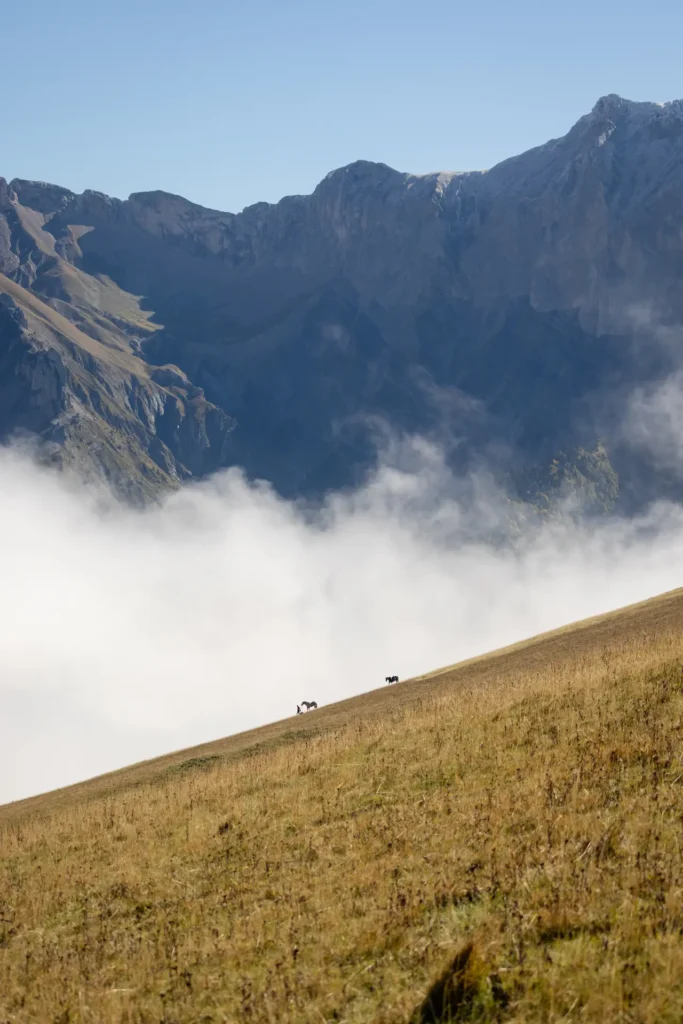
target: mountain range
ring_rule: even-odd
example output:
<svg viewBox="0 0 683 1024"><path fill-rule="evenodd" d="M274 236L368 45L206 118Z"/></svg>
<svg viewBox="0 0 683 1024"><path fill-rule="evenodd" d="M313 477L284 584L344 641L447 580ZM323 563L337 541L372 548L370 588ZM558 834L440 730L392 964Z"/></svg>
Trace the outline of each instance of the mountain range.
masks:
<svg viewBox="0 0 683 1024"><path fill-rule="evenodd" d="M632 392L664 379L678 368L677 332L683 317L683 101L640 104L610 94L565 135L482 172L413 175L362 160L329 173L311 194L256 204L237 214L218 212L164 192L134 193L125 202L91 190L80 194L42 182L0 179L0 439L30 438L43 459L109 482L116 492L137 503L232 464L271 483L286 497L310 497L359 483L377 462L388 435L420 434L441 444L456 473L486 464L518 498L538 503L570 486L585 496L594 512L631 507L678 489L669 471L632 443L623 423Z"/></svg>

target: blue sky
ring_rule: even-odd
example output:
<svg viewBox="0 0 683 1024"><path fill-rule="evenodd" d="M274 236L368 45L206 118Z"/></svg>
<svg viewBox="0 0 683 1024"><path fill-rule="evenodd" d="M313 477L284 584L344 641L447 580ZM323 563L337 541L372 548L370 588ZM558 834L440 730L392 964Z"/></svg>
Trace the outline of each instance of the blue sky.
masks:
<svg viewBox="0 0 683 1024"><path fill-rule="evenodd" d="M660 0L648 3L574 0L570 5L537 0L418 4L401 0L261 0L259 4L229 0L101 0L29 0L11 4L0 1L0 66L4 86L3 121L0 137L0 174L49 180L80 191L89 187L125 198L132 191L161 188L217 208L235 211L258 200L275 201L285 194L310 192L327 171L361 157L411 171L481 168L563 133L606 92L659 101L683 96L681 62L682 4Z"/></svg>

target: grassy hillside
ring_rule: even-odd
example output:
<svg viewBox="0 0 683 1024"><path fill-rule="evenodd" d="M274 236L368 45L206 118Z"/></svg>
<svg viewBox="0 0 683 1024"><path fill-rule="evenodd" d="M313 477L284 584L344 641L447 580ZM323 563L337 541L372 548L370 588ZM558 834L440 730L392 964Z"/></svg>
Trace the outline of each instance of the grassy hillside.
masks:
<svg viewBox="0 0 683 1024"><path fill-rule="evenodd" d="M679 1021L683 1018L683 877L680 835L683 810L683 591L301 717L125 770L54 794L0 808L0 1020L65 1022L314 1021Z"/></svg>
<svg viewBox="0 0 683 1024"><path fill-rule="evenodd" d="M0 273L0 294L5 294L14 300L27 317L31 326L41 325L47 328L49 333L56 335L57 339L62 338L101 362L110 364L127 373L134 373L142 379L148 377L148 368L145 363L128 351L123 344L117 345L118 335L110 335L106 344L81 331L78 327L56 310L34 294Z"/></svg>

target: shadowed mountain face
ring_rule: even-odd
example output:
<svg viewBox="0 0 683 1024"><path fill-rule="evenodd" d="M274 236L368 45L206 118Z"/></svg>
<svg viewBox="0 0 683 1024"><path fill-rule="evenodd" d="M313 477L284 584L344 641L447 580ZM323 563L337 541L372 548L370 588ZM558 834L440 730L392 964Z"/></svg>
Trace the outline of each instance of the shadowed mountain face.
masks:
<svg viewBox="0 0 683 1024"><path fill-rule="evenodd" d="M581 476L607 473L611 506L616 490L610 461L620 472L622 494L650 497L671 486L629 444L623 428L625 404L636 385L663 377L678 366L671 330L683 322L683 103L634 103L609 95L563 137L481 173L410 176L380 164L359 162L329 174L310 196L287 197L276 205L258 204L235 215L208 210L165 192L134 194L126 201L28 181L0 183L0 432L28 431L52 445L53 458L107 475L119 490L141 496L226 465L241 464L251 476L267 478L285 495L312 495L360 481L376 457L377 438L388 425L400 432L420 432L443 442L455 467L466 469L482 460L507 474L523 497L530 479L552 490L558 463Z"/></svg>

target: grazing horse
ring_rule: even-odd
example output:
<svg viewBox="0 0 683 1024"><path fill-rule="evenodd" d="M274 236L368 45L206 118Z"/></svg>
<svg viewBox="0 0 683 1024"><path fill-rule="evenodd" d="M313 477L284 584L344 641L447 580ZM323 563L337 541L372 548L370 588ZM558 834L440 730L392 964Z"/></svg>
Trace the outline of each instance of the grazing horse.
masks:
<svg viewBox="0 0 683 1024"><path fill-rule="evenodd" d="M389 684L395 683L399 681L399 677L395 675L389 677L385 677L385 681Z"/></svg>
<svg viewBox="0 0 683 1024"><path fill-rule="evenodd" d="M316 702L314 701L309 702L305 700L301 702L303 706L305 706L307 710L316 709L317 709L318 706Z"/></svg>

